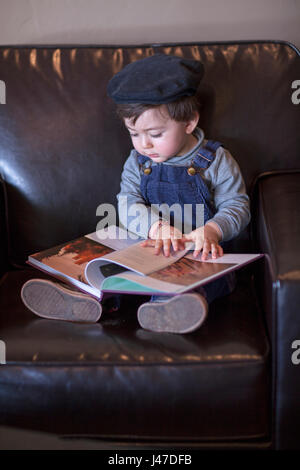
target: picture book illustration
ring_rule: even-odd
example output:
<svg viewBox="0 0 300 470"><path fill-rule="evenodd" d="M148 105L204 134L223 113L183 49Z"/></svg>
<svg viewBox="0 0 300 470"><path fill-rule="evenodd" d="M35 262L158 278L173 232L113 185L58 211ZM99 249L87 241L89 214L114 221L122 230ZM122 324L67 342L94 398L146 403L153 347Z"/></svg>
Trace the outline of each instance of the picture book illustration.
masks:
<svg viewBox="0 0 300 470"><path fill-rule="evenodd" d="M97 242L87 237L84 236L79 238L31 255L31 259L60 273L64 274L73 279L88 285L87 281L84 274L87 263L92 260L110 253L114 250Z"/></svg>
<svg viewBox="0 0 300 470"><path fill-rule="evenodd" d="M152 278L166 282L175 283L178 285L187 286L194 284L207 278L218 274L234 266L234 263L210 263L199 262L186 258L182 258L175 263L169 266L149 275Z"/></svg>
<svg viewBox="0 0 300 470"><path fill-rule="evenodd" d="M118 228L116 237L105 239L96 232L89 234L29 256L28 260L29 264L62 280L71 284L84 292L92 294L101 300L104 292L117 292L141 294L154 293L182 293L204 284L263 256L262 254L226 254L219 258L215 259L210 258L203 262L200 254L197 258L193 257L193 244L187 244L186 249L175 252L173 250L168 258L162 254L155 256L155 248L151 246L143 247L143 241L139 240L132 241L124 238L124 233Z"/></svg>

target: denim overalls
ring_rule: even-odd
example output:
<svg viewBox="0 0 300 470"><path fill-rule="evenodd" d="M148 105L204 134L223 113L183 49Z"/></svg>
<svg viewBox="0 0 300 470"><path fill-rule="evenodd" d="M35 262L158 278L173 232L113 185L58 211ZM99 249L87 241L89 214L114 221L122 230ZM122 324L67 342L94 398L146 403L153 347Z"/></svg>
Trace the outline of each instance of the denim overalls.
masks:
<svg viewBox="0 0 300 470"><path fill-rule="evenodd" d="M196 204L203 204L204 208L204 224L213 217L216 211L212 202L210 192L201 174L214 160L216 151L222 144L216 141L208 140L206 144L200 148L198 152L189 165L176 166L159 163L152 166L152 160L145 156L138 154L138 161L140 166L141 178L141 193L147 205L166 203L169 207L177 202L182 208L182 215L184 212L184 204L192 204L192 226L190 230L196 229ZM202 287L198 288L197 291L204 295L209 303L218 297L225 295L231 292L234 287L233 276L227 275ZM167 300L165 296L152 296L152 300L158 301ZM170 221L172 225L172 214L170 214ZM182 222L182 233L184 231Z"/></svg>

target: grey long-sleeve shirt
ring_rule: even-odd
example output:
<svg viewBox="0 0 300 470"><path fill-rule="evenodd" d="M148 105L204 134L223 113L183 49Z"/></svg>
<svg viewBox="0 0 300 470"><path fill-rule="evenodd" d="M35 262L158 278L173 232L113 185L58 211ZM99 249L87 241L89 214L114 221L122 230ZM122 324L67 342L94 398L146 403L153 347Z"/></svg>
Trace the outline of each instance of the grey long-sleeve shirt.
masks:
<svg viewBox="0 0 300 470"><path fill-rule="evenodd" d="M208 168L204 170L203 177L211 193L211 199L217 212L210 220L217 224L222 234L222 241L227 241L237 236L248 224L250 220L250 207L249 198L246 193L245 184L239 166L228 150L219 146L214 160ZM159 219L159 213L155 208L147 206L142 196L140 189L141 175L136 151L132 150L124 165L121 180L121 189L117 197L120 223L130 231L144 238L148 237L150 226ZM173 157L162 163L152 162L152 165L160 164L167 165L189 165L199 149L206 143L202 129L196 128L194 134L198 141L195 147L184 155ZM139 212L135 209L139 207Z"/></svg>

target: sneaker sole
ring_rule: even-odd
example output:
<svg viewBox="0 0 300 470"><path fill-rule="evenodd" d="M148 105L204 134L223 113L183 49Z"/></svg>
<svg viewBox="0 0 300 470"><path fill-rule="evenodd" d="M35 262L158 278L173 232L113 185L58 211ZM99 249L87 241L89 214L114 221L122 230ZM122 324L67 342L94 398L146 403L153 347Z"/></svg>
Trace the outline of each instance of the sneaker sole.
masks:
<svg viewBox="0 0 300 470"><path fill-rule="evenodd" d="M101 304L97 300L78 292L71 291L57 284L50 281L39 279L31 279L24 284L21 290L21 297L23 302L27 308L37 315L43 318L79 322L97 322L101 316L102 310Z"/></svg>
<svg viewBox="0 0 300 470"><path fill-rule="evenodd" d="M198 294L182 294L184 295L175 296L164 302L151 302L141 305L138 310L138 320L141 327L147 330L158 332L178 333L182 334L191 332L200 327L207 315L207 303L204 297Z"/></svg>

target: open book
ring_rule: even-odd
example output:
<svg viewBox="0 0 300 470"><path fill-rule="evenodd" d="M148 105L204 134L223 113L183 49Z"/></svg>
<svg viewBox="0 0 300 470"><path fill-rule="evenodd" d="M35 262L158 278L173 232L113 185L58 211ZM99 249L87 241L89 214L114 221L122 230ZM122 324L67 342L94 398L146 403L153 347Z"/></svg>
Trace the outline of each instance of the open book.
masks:
<svg viewBox="0 0 300 470"><path fill-rule="evenodd" d="M220 277L249 263L263 256L262 254L226 254L219 258L213 260L201 261L201 253L197 258L193 258L193 243L186 244L186 249L176 252L172 251L169 257L154 254L154 247L141 247L142 239L136 240L128 238L125 231L112 225L107 229L89 234L71 241L29 256L27 263L100 299L102 298L104 292L140 294L147 295L158 294L163 295L178 294L186 292ZM109 234L116 233L114 238L104 236Z"/></svg>

